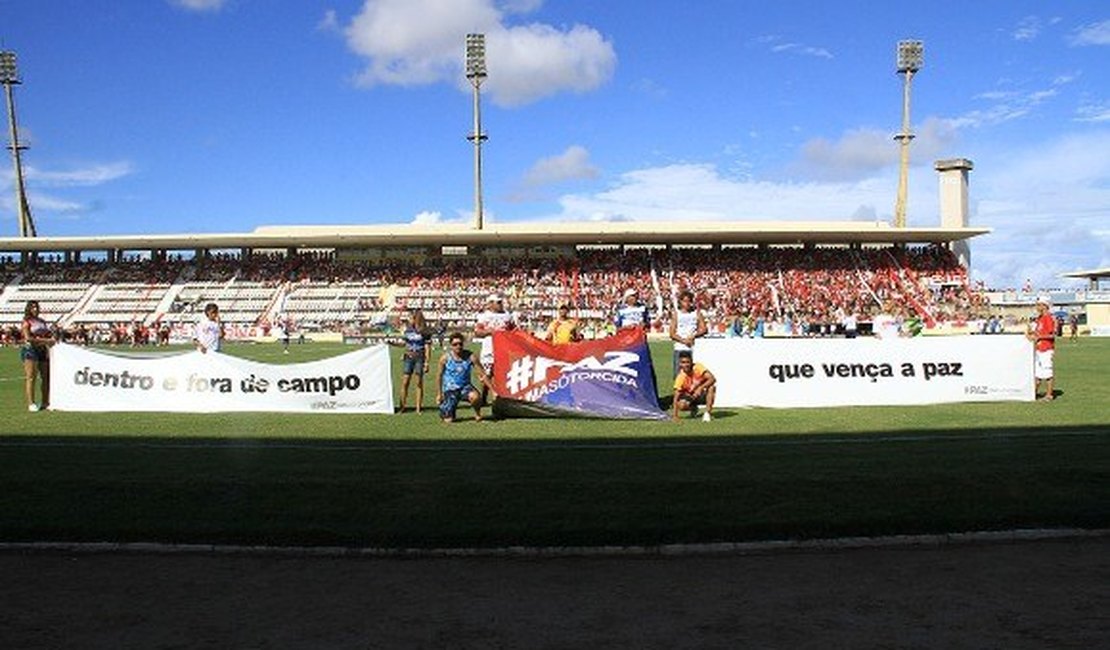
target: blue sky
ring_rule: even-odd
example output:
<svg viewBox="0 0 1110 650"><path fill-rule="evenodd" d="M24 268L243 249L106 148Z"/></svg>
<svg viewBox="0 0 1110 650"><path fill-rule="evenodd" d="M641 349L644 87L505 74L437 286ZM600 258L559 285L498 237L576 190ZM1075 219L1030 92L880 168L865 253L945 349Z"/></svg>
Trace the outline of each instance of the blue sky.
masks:
<svg viewBox="0 0 1110 650"><path fill-rule="evenodd" d="M483 88L484 186L487 220L892 220L896 190L902 85L894 70L896 43L909 37L925 41L925 68L914 78L908 220L911 227L939 225L935 159L970 158L971 224L995 229L972 242L972 275L994 287L1071 286L1060 272L1110 266L1110 4L1090 1L948 0L925 3L710 0L325 0L0 0L0 46L17 52L22 81L15 91L30 201L40 235L248 232L260 225L469 222L473 208L471 96L462 73L464 34L486 33L489 77ZM17 235L10 164L0 165L0 231Z"/></svg>

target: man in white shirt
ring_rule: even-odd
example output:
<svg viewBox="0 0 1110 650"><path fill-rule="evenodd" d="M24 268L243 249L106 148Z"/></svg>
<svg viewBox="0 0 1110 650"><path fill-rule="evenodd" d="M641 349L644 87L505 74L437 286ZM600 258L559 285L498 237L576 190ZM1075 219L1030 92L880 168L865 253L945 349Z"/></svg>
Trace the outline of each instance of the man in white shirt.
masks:
<svg viewBox="0 0 1110 650"><path fill-rule="evenodd" d="M474 335L481 343L479 361L488 376L493 377L494 373L493 365L494 361L493 336L494 331L511 330L517 326L514 314L505 310L502 296L495 293L487 296L487 308L477 318L474 330ZM484 386L482 393L482 403L485 403L488 396L488 387Z"/></svg>
<svg viewBox="0 0 1110 650"><path fill-rule="evenodd" d="M195 327L193 342L196 347L202 354L210 350L219 353L224 335L224 329L219 317L219 310L216 303L208 303L205 308L204 315L198 322Z"/></svg>

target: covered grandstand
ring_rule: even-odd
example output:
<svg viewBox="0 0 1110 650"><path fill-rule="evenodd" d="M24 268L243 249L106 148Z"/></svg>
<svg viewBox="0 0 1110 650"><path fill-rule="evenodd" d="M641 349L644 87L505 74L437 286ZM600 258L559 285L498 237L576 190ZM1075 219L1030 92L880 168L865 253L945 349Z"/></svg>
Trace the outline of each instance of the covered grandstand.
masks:
<svg viewBox="0 0 1110 650"><path fill-rule="evenodd" d="M601 332L620 290L634 286L648 303L663 308L677 289L693 289L718 328L738 319L762 319L782 325L832 324L845 310L866 315L889 297L907 304L932 321L964 320L978 307L965 270L949 248L989 230L980 228L895 228L876 223L624 222L617 223L492 225L479 230L459 225L261 227L251 233L0 239L4 288L0 296L0 323L10 327L19 322L26 300L39 299L46 317L64 327L115 328L158 324L178 331L195 320L204 302L218 302L234 337L265 336L272 324L291 322L300 330L362 333L402 311L419 307L441 327L466 327L493 289L507 293L513 306L528 318L546 320L560 302L569 301Z"/></svg>

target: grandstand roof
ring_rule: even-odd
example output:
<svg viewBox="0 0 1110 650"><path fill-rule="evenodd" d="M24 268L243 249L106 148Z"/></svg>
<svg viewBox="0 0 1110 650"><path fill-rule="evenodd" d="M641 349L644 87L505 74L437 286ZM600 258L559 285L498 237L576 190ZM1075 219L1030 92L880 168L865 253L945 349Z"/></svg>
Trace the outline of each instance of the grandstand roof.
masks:
<svg viewBox="0 0 1110 650"><path fill-rule="evenodd" d="M459 245L683 244L912 243L952 242L991 232L989 228L895 228L881 222L746 222L734 221L694 222L638 222L574 222L490 224L480 231L464 224L432 224L282 226L263 226L250 233L119 235L71 237L0 238L0 251L177 250L243 248L349 248L390 246Z"/></svg>
<svg viewBox="0 0 1110 650"><path fill-rule="evenodd" d="M1103 279L1110 278L1110 267L1106 267L1104 268L1072 272L1060 274L1063 277L1085 279Z"/></svg>

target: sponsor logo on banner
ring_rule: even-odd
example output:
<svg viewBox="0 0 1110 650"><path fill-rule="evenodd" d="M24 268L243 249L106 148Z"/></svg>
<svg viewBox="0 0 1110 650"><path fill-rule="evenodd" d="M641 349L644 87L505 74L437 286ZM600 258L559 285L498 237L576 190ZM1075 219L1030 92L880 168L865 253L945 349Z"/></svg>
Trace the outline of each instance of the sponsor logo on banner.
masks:
<svg viewBox="0 0 1110 650"><path fill-rule="evenodd" d="M603 361L594 356L587 357L577 362L568 362L541 356L525 356L514 360L505 377L506 387L511 396L523 395L525 400L534 401L553 391L580 381L594 381L619 383L638 388L639 371L631 364L639 364L641 357L636 353L616 351L605 353Z"/></svg>
<svg viewBox="0 0 1110 650"><path fill-rule="evenodd" d="M643 331L629 330L605 339L558 345L553 345L520 331L498 332L494 334L494 360L493 383L499 398L494 404L495 413L505 416L560 416L614 418L665 418L658 405L649 351Z"/></svg>

